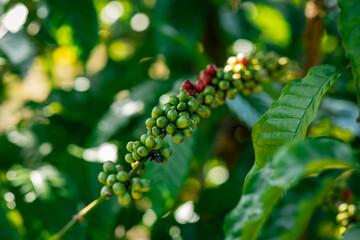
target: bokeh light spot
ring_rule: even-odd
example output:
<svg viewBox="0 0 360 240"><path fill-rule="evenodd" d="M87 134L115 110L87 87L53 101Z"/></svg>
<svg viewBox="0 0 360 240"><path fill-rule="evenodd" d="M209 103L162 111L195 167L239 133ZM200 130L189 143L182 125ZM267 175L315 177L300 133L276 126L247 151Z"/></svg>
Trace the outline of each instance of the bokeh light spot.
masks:
<svg viewBox="0 0 360 240"><path fill-rule="evenodd" d="M137 32L141 32L147 29L150 23L149 17L146 14L142 13L137 13L132 17L130 21L130 25L133 30Z"/></svg>

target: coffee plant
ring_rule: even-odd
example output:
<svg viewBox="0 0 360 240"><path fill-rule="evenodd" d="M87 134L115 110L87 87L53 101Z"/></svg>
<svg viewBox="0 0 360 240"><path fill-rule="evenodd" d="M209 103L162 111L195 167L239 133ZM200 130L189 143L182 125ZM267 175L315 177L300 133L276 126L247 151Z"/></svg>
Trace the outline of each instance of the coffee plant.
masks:
<svg viewBox="0 0 360 240"><path fill-rule="evenodd" d="M174 1L57 1L41 0L37 1L4 1L0 7L0 100L0 159L0 239L240 239L244 240L261 239L360 239L359 136L360 84L360 2L347 0L271 1Z"/></svg>

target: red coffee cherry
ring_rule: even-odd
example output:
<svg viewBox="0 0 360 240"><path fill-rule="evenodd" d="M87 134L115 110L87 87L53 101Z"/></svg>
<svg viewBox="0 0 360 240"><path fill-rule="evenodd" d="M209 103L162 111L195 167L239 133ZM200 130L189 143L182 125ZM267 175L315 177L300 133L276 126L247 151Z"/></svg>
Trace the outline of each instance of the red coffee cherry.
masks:
<svg viewBox="0 0 360 240"><path fill-rule="evenodd" d="M194 87L193 83L189 80L185 80L182 85L182 89L185 90L185 91L194 89Z"/></svg>
<svg viewBox="0 0 360 240"><path fill-rule="evenodd" d="M189 95L190 96L194 96L195 94L195 90L193 89L189 89L185 90Z"/></svg>
<svg viewBox="0 0 360 240"><path fill-rule="evenodd" d="M205 89L206 85L206 83L204 81L200 80L198 80L195 84L195 89L197 92L201 92Z"/></svg>
<svg viewBox="0 0 360 240"><path fill-rule="evenodd" d="M206 71L202 70L200 73L199 80L201 80L205 82L207 84L209 84L211 82L212 78L210 74Z"/></svg>
<svg viewBox="0 0 360 240"><path fill-rule="evenodd" d="M248 59L244 57L240 58L237 60L237 63L242 65L245 66L248 64Z"/></svg>
<svg viewBox="0 0 360 240"><path fill-rule="evenodd" d="M208 66L207 64L206 70L210 75L214 77L215 75L216 77L217 68L215 64L209 64Z"/></svg>

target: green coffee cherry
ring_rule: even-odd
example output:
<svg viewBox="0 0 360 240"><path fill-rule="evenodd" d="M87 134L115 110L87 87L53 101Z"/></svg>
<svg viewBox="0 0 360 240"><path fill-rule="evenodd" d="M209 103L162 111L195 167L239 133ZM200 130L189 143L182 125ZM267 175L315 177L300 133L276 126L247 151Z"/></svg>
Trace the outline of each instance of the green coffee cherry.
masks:
<svg viewBox="0 0 360 240"><path fill-rule="evenodd" d="M159 128L163 128L166 127L167 123L168 123L168 119L164 116L162 116L158 118L157 117L156 124Z"/></svg>
<svg viewBox="0 0 360 240"><path fill-rule="evenodd" d="M224 79L229 81L233 80L233 77L232 77L234 73L233 71L227 71L229 72L225 72L224 75Z"/></svg>
<svg viewBox="0 0 360 240"><path fill-rule="evenodd" d="M98 181L103 184L106 184L106 180L108 176L108 174L102 171L98 174Z"/></svg>
<svg viewBox="0 0 360 240"><path fill-rule="evenodd" d="M101 193L100 191L101 196L106 196L107 198L107 199L111 198L113 194L112 189L107 186L103 186L101 189Z"/></svg>
<svg viewBox="0 0 360 240"><path fill-rule="evenodd" d="M132 152L133 150L133 143L135 142L131 141L127 143L126 148L129 152Z"/></svg>
<svg viewBox="0 0 360 240"><path fill-rule="evenodd" d="M139 141L135 141L133 144L133 149L136 150L141 146L142 146L142 143Z"/></svg>
<svg viewBox="0 0 360 240"><path fill-rule="evenodd" d="M226 93L226 97L230 99L234 99L236 96L237 90L232 88L232 89L227 90Z"/></svg>
<svg viewBox="0 0 360 240"><path fill-rule="evenodd" d="M214 97L213 100L210 105L211 108L215 108L219 106L220 104L218 98Z"/></svg>
<svg viewBox="0 0 360 240"><path fill-rule="evenodd" d="M190 116L190 117L195 123L197 126L200 122L200 118L199 115L198 115L194 113L193 112Z"/></svg>
<svg viewBox="0 0 360 240"><path fill-rule="evenodd" d="M184 128L182 131L183 136L184 134L184 137L191 137L193 133L192 129L189 127L188 128Z"/></svg>
<svg viewBox="0 0 360 240"><path fill-rule="evenodd" d="M163 143L162 148L165 148L170 147L170 144L165 140L163 140Z"/></svg>
<svg viewBox="0 0 360 240"><path fill-rule="evenodd" d="M241 74L242 78L245 78L243 79L248 80L252 78L252 73L248 70L246 70L244 69Z"/></svg>
<svg viewBox="0 0 360 240"><path fill-rule="evenodd" d="M175 105L176 106L179 102L178 98L174 95L173 95L171 96L170 96L169 100L170 104Z"/></svg>
<svg viewBox="0 0 360 240"><path fill-rule="evenodd" d="M216 73L216 77L219 79L222 79L224 76L224 72L223 68L218 68Z"/></svg>
<svg viewBox="0 0 360 240"><path fill-rule="evenodd" d="M143 158L137 153L137 150L134 150L132 153L132 157L135 161L139 161Z"/></svg>
<svg viewBox="0 0 360 240"><path fill-rule="evenodd" d="M226 90L230 88L230 83L228 81L224 80L223 80L219 82L219 85L218 85L221 90Z"/></svg>
<svg viewBox="0 0 360 240"><path fill-rule="evenodd" d="M146 126L152 128L154 125L155 127L156 121L156 119L152 118L148 118L145 122Z"/></svg>
<svg viewBox="0 0 360 240"><path fill-rule="evenodd" d="M177 110L179 111L183 111L187 108L187 104L184 102L180 102L177 106Z"/></svg>
<svg viewBox="0 0 360 240"><path fill-rule="evenodd" d="M119 203L123 205L125 205L129 203L131 198L130 199L130 195L129 193L125 193L125 194L119 196L118 199Z"/></svg>
<svg viewBox="0 0 360 240"><path fill-rule="evenodd" d="M118 164L116 166L117 172L124 171L124 167L122 165Z"/></svg>
<svg viewBox="0 0 360 240"><path fill-rule="evenodd" d="M162 148L163 144L163 140L160 138L156 138L155 141L155 146L153 148L154 150L158 150Z"/></svg>
<svg viewBox="0 0 360 240"><path fill-rule="evenodd" d="M106 181L106 185L110 187L116 182L116 176L115 174L111 174L107 177Z"/></svg>
<svg viewBox="0 0 360 240"><path fill-rule="evenodd" d="M142 175L145 174L146 170L146 165L142 165L141 167L137 172L138 175Z"/></svg>
<svg viewBox="0 0 360 240"><path fill-rule="evenodd" d="M147 133L149 136L153 136L152 130L150 129L148 129Z"/></svg>
<svg viewBox="0 0 360 240"><path fill-rule="evenodd" d="M160 151L160 153L163 157L168 158L171 156L172 152L173 151L169 148L162 148Z"/></svg>
<svg viewBox="0 0 360 240"><path fill-rule="evenodd" d="M211 104L211 102L212 102L214 97L211 95L206 95L204 99L205 104Z"/></svg>
<svg viewBox="0 0 360 240"><path fill-rule="evenodd" d="M113 184L112 188L113 192L117 195L122 195L126 192L126 188L123 183L117 182Z"/></svg>
<svg viewBox="0 0 360 240"><path fill-rule="evenodd" d="M149 152L148 148L144 146L142 146L138 148L137 151L137 152L140 157L144 157L148 156Z"/></svg>
<svg viewBox="0 0 360 240"><path fill-rule="evenodd" d="M182 143L184 139L184 135L180 132L176 132L171 136L173 137L171 137L174 142L178 144Z"/></svg>
<svg viewBox="0 0 360 240"><path fill-rule="evenodd" d="M142 144L145 144L146 139L150 136L147 134L143 134L142 136L141 134L140 141Z"/></svg>
<svg viewBox="0 0 360 240"><path fill-rule="evenodd" d="M133 199L138 200L142 198L143 194L142 192L134 190L135 189L132 189L131 194L131 195Z"/></svg>
<svg viewBox="0 0 360 240"><path fill-rule="evenodd" d="M157 127L159 126L155 126L152 128L152 132L154 136L159 136L162 132L161 128Z"/></svg>
<svg viewBox="0 0 360 240"><path fill-rule="evenodd" d="M128 173L124 171L121 171L117 173L116 178L118 181L123 182L127 182L125 181L129 180L129 178Z"/></svg>
<svg viewBox="0 0 360 240"><path fill-rule="evenodd" d="M173 123L169 123L166 127L166 129L165 129L167 133L167 134L172 135L175 131L176 127Z"/></svg>
<svg viewBox="0 0 360 240"><path fill-rule="evenodd" d="M131 153L129 153L125 155L125 161L130 164L136 161L134 160Z"/></svg>
<svg viewBox="0 0 360 240"><path fill-rule="evenodd" d="M156 141L155 143L155 138L151 136L149 136L146 140L145 145L147 148L152 149L153 149L153 146L154 148Z"/></svg>
<svg viewBox="0 0 360 240"><path fill-rule="evenodd" d="M190 116L189 112L185 111L181 112L180 112L178 116L181 117L182 116L189 117Z"/></svg>
<svg viewBox="0 0 360 240"><path fill-rule="evenodd" d="M171 108L170 104L166 103L167 104L164 104L162 108L164 112L165 116Z"/></svg>
<svg viewBox="0 0 360 240"><path fill-rule="evenodd" d="M212 77L211 84L215 86L218 85L218 84L220 80L217 78L213 78Z"/></svg>
<svg viewBox="0 0 360 240"><path fill-rule="evenodd" d="M189 128L193 129L193 127L194 129L196 125L194 121L191 119L190 122Z"/></svg>
<svg viewBox="0 0 360 240"><path fill-rule="evenodd" d="M224 99L225 97L225 92L221 90L217 90L215 94L215 98L216 97L219 99Z"/></svg>
<svg viewBox="0 0 360 240"><path fill-rule="evenodd" d="M135 161L137 162L131 163L131 167L134 168L141 163L139 161Z"/></svg>
<svg viewBox="0 0 360 240"><path fill-rule="evenodd" d="M136 190L140 190L142 187L142 185L140 179L136 177L134 177L133 179L132 177L131 184L132 189Z"/></svg>
<svg viewBox="0 0 360 240"><path fill-rule="evenodd" d="M142 188L139 190L142 192L147 192L151 190L151 182L147 179L141 179Z"/></svg>
<svg viewBox="0 0 360 240"><path fill-rule="evenodd" d="M176 121L175 123L177 127L183 129L181 128L185 128L189 126L190 124L190 118L185 116L180 116Z"/></svg>
<svg viewBox="0 0 360 240"><path fill-rule="evenodd" d="M203 94L206 95L214 95L215 91L215 90L212 86L208 86L204 89Z"/></svg>
<svg viewBox="0 0 360 240"><path fill-rule="evenodd" d="M187 102L187 108L189 112L193 112L197 110L198 106L198 102L195 100L191 100Z"/></svg>
<svg viewBox="0 0 360 240"><path fill-rule="evenodd" d="M182 102L186 102L188 100L189 96L189 94L185 91L181 91L178 96L179 101Z"/></svg>
<svg viewBox="0 0 360 240"><path fill-rule="evenodd" d="M163 112L163 110L158 106L157 106L153 108L152 112L151 116L152 114L152 118L156 118L155 119L161 116L162 116Z"/></svg>
<svg viewBox="0 0 360 240"><path fill-rule="evenodd" d="M178 115L176 110L172 109L168 111L167 116L167 117L170 122L174 122L176 119Z"/></svg>
<svg viewBox="0 0 360 240"><path fill-rule="evenodd" d="M237 79L232 82L233 87L239 91L242 90L243 86L243 82L242 84L241 80Z"/></svg>
<svg viewBox="0 0 360 240"><path fill-rule="evenodd" d="M199 93L196 93L195 96L195 100L199 103L197 104L202 104L203 102L203 95Z"/></svg>
<svg viewBox="0 0 360 240"><path fill-rule="evenodd" d="M116 170L115 163L111 161L108 161L103 164L103 169L105 173L114 173L118 172Z"/></svg>
<svg viewBox="0 0 360 240"><path fill-rule="evenodd" d="M210 109L206 106L203 105L199 105L198 110L195 112L199 115L204 118L208 118L211 114L211 113Z"/></svg>

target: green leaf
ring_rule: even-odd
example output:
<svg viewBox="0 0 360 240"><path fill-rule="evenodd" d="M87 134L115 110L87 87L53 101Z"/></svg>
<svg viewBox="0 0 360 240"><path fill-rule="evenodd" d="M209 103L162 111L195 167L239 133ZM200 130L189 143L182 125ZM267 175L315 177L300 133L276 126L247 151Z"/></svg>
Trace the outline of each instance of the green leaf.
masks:
<svg viewBox="0 0 360 240"><path fill-rule="evenodd" d="M351 240L358 239L360 235L360 223L355 223L355 224L349 227L344 233L342 238L340 239L345 240Z"/></svg>
<svg viewBox="0 0 360 240"><path fill-rule="evenodd" d="M270 108L254 126L252 135L255 153L255 164L252 171L264 167L266 163L269 159L282 145L304 138L308 127L315 117L323 96L340 75L336 70L334 66L328 65L320 65L310 69L307 75L302 79L294 80L288 83L284 88L279 99L272 103Z"/></svg>
<svg viewBox="0 0 360 240"><path fill-rule="evenodd" d="M0 239L14 240L18 240L23 239L23 237L19 230L23 227L22 222L22 218L18 211L16 210L10 210L6 205L5 201L2 199L0 199Z"/></svg>
<svg viewBox="0 0 360 240"><path fill-rule="evenodd" d="M149 162L145 165L147 169L144 178L150 179L152 184L152 189L147 195L152 201L152 207L159 217L161 216L173 206L176 198L182 187L190 168L190 161L193 156L194 135L197 133L194 133L193 137L188 138L181 144L175 144L168 135L165 139L168 141L173 152L171 157L170 157L165 165L159 164L154 161Z"/></svg>
<svg viewBox="0 0 360 240"><path fill-rule="evenodd" d="M227 216L224 225L225 233L228 239L243 239L250 240L256 238L265 220L272 210L283 194L291 188L297 185L302 178L310 175L317 174L323 170L331 168L343 168L348 169L357 167L356 159L350 146L337 140L324 138L318 139L309 139L299 142L295 142L288 146L282 146L265 167L254 173L243 193L239 203Z"/></svg>
<svg viewBox="0 0 360 240"><path fill-rule="evenodd" d="M353 74L356 79L360 80L360 14L359 16L360 8L360 2L351 0L339 0L338 4L341 10L339 15L339 19L338 24L340 33L342 37L342 41L345 51L346 55L350 60L352 67Z"/></svg>

